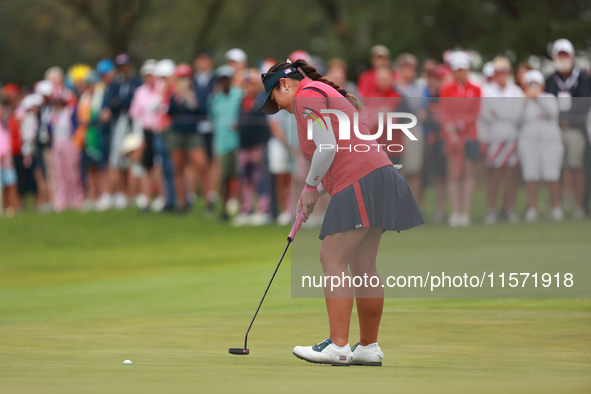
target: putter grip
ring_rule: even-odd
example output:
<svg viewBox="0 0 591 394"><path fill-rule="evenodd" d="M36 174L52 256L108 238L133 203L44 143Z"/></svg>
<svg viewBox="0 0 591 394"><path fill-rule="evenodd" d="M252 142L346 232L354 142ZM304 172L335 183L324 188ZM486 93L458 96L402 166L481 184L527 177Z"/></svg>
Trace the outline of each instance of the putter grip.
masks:
<svg viewBox="0 0 591 394"><path fill-rule="evenodd" d="M302 214L302 210L300 209L296 215L296 219L290 232L288 238L289 241L293 241L295 237L301 226L303 217Z"/></svg>

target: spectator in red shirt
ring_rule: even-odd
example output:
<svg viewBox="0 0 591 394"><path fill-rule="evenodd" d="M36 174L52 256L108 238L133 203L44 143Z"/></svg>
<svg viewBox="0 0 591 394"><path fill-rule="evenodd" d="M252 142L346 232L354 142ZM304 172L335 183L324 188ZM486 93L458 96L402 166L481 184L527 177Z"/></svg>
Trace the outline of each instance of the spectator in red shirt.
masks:
<svg viewBox="0 0 591 394"><path fill-rule="evenodd" d="M452 212L449 219L449 223L451 227L466 226L470 225L470 214L475 186L475 167L480 158L480 153L477 138L477 128L476 124L480 110L481 89L468 80L468 75L470 67L470 59L467 53L459 51L452 54L449 61L453 74L453 80L442 86L440 92L443 139L448 163L448 190L450 197Z"/></svg>
<svg viewBox="0 0 591 394"><path fill-rule="evenodd" d="M402 102L402 97L398 91L394 88L394 79L391 70L389 66L382 65L374 68L374 76L376 84L375 91L371 96L365 100L363 110L363 116L371 133L375 133L379 127L379 113L397 112ZM387 140L386 133L382 133L381 137L377 139L376 143L385 145L396 144L402 147L402 138L401 133L394 133L391 141ZM386 151L390 159L394 164L401 164L402 150L392 149L395 151ZM384 123L384 116L382 120Z"/></svg>
<svg viewBox="0 0 591 394"><path fill-rule="evenodd" d="M359 76L357 87L359 95L363 97L380 97L379 92L378 83L376 79L376 72L378 68L383 67L391 68L390 59L390 51L384 45L377 45L371 48L371 58L372 68L364 72ZM394 77L394 72L392 71L393 75Z"/></svg>

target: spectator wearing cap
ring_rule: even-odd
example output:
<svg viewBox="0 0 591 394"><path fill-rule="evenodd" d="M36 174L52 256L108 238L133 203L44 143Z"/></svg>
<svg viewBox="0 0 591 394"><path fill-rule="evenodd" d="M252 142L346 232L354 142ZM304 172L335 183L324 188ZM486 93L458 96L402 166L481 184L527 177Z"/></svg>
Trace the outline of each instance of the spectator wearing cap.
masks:
<svg viewBox="0 0 591 394"><path fill-rule="evenodd" d="M289 54L288 59L292 62L294 62L300 59L301 59L309 63L312 61L312 58L308 52L304 50L294 50Z"/></svg>
<svg viewBox="0 0 591 394"><path fill-rule="evenodd" d="M231 205L235 204L235 198L237 194L235 182L236 176L236 151L239 146L239 135L237 129L237 124L242 97L241 89L232 85L232 79L234 75L234 69L227 64L216 69L216 76L218 80L219 90L211 96L209 113L214 125L213 145L214 151L214 157L212 175L213 181L222 198L222 220L228 220Z"/></svg>
<svg viewBox="0 0 591 394"><path fill-rule="evenodd" d="M172 123L167 133L167 145L172 154L172 159L174 167L175 191L177 199L177 206L181 212L186 212L191 204L196 200L196 181L198 181L204 196L207 195L208 187L207 166L208 162L203 135L199 133L198 128L199 117L198 110L201 105L205 106L206 102L199 102L193 88L193 70L189 64L179 64L176 69L175 74L177 78L177 82L173 89L168 106L168 113L171 117ZM189 188L185 187L186 180L191 174ZM186 162L188 163L190 171L186 171ZM193 179L196 175L197 180Z"/></svg>
<svg viewBox="0 0 591 394"><path fill-rule="evenodd" d="M449 218L450 227L468 226L471 221L470 217L475 187L475 172L480 156L480 150L477 140L477 121L480 110L481 89L468 79L470 67L470 57L466 52L457 51L449 55L449 64L453 74L453 80L443 85L440 90L441 115L444 144L444 149L447 159L447 180L452 212Z"/></svg>
<svg viewBox="0 0 591 394"><path fill-rule="evenodd" d="M225 53L226 64L234 69L233 84L236 86L243 88L245 84L245 77L244 72L247 67L247 61L248 59L246 53L242 49L238 48L234 48L229 50Z"/></svg>
<svg viewBox="0 0 591 394"><path fill-rule="evenodd" d="M495 67L493 61L488 61L490 62L485 63L482 69L482 73L483 81L482 88L484 89L488 85L494 83Z"/></svg>
<svg viewBox="0 0 591 394"><path fill-rule="evenodd" d="M141 147L141 160L136 160L135 154L133 158L130 168L129 183L130 194L135 197L136 206L141 210L146 210L150 202L150 188L149 175L154 167L154 135L161 131L161 114L165 110L161 88L157 86L157 80L155 75L156 61L151 59L145 61L140 69L140 73L143 79L143 84L138 87L133 96L129 110L129 116L133 123L133 133L143 136Z"/></svg>
<svg viewBox="0 0 591 394"><path fill-rule="evenodd" d="M402 112L406 110L401 94L395 88L394 77L389 66L382 65L375 68L374 73L376 84L375 90L372 97L367 97L364 103L363 112L364 117L370 130L377 130L379 127L380 113L391 112ZM402 146L402 138L399 133L395 133L393 137L393 141L386 140L386 133L382 133L382 135L377 141L381 144ZM388 150L387 152L391 161L395 164L401 163L401 151L397 150Z"/></svg>
<svg viewBox="0 0 591 394"><path fill-rule="evenodd" d="M197 130L203 139L203 147L196 149L204 150L207 156L207 160L203 168L203 172L196 175L204 182L207 178L207 186L202 188L202 192L207 200L206 209L210 212L213 210L217 196L217 192L212 189L209 177L213 155L213 125L208 116L208 102L214 89L216 83L216 79L214 75L214 64L213 57L210 51L203 49L198 52L193 61L194 72L193 77L193 87L197 100L199 104L197 108Z"/></svg>
<svg viewBox="0 0 591 394"><path fill-rule="evenodd" d="M99 132L100 148L100 160L98 164L99 174L99 189L100 197L94 208L110 203L110 197L108 193L109 188L108 183L108 171L106 171L110 150L110 140L111 130L109 118L109 110L104 108L105 96L116 76L116 68L114 62L110 59L101 59L96 66L96 72L98 75L98 80L94 87L91 102L91 109L92 113L98 113L98 119L95 120L97 128Z"/></svg>
<svg viewBox="0 0 591 394"><path fill-rule="evenodd" d="M93 68L86 64L82 63L76 63L69 68L67 74L68 83L72 88L77 97L81 95L83 90L87 88L87 78L90 73L94 72Z"/></svg>
<svg viewBox="0 0 591 394"><path fill-rule="evenodd" d="M533 69L533 68L529 62L525 61L519 63L515 74L515 82L525 93L525 91L528 86L525 82L524 77L526 72Z"/></svg>
<svg viewBox="0 0 591 394"><path fill-rule="evenodd" d="M402 142L404 149L402 153L403 174L420 208L422 208L423 197L422 192L421 175L423 163L424 145L422 120L418 117L417 125L411 130L418 139L417 141L412 141L404 136ZM417 115L423 106L423 87L417 83L417 73L418 59L413 55L409 53L402 53L396 59L396 89L403 96L405 105L408 111L413 114Z"/></svg>
<svg viewBox="0 0 591 394"><path fill-rule="evenodd" d="M390 59L390 51L383 45L374 45L370 51L372 68L364 72L359 76L357 84L357 90L361 97L380 97L376 77L376 70L381 67L391 68ZM395 75L393 71L393 78Z"/></svg>
<svg viewBox="0 0 591 394"><path fill-rule="evenodd" d="M433 222L437 224L444 223L446 216L445 212L446 194L446 159L443 150L444 143L442 138L439 102L440 89L443 79L447 72L445 65L434 65L436 66L427 68L424 72L426 83L424 90L424 101L422 109L419 112L418 118L422 120L425 143L423 170L423 185L429 184L432 179L436 202L436 207Z"/></svg>
<svg viewBox="0 0 591 394"><path fill-rule="evenodd" d="M559 120L564 142L565 154L563 168L564 189L568 199L573 199L575 204L573 214L574 218L582 219L589 210L589 189L591 185L590 148L586 130L586 117L589 111L590 82L589 77L585 71L576 66L574 61L575 51L571 42L566 39L558 39L553 45L552 54L556 71L546 78L545 91L558 97L560 112Z"/></svg>
<svg viewBox="0 0 591 394"><path fill-rule="evenodd" d="M83 208L87 210L95 208L100 196L101 188L101 178L99 168L103 161L102 140L102 134L99 122L99 118L102 107L103 95L95 95L95 88L98 76L94 71L89 71L83 82L79 82L77 85L81 93L75 113L77 123L77 127L73 137L77 148L81 150L81 158L82 164L86 171L86 200Z"/></svg>
<svg viewBox="0 0 591 394"><path fill-rule="evenodd" d="M39 119L41 108L44 102L43 96L36 94L29 94L23 98L20 105L25 112L20 127L20 132L22 144L21 151L23 158L23 166L26 172L33 175L34 180L34 184L25 191L31 190L36 193L36 207L39 212L49 212L52 210L51 203L51 193L43 168L40 163L40 159L41 155L38 141L39 127Z"/></svg>
<svg viewBox="0 0 591 394"><path fill-rule="evenodd" d="M484 64L483 66L481 75L482 79L481 89L483 94L494 82L495 68L493 62L489 61ZM480 117L477 124L478 138L482 155L486 154L488 147L488 143L489 133L487 128L488 126L488 122L484 121L482 117ZM484 177L484 173L477 175L477 179L479 176ZM481 169L479 167L479 172Z"/></svg>
<svg viewBox="0 0 591 394"><path fill-rule="evenodd" d="M497 220L496 207L500 188L502 183L504 184L504 202L508 221L512 223L517 222L519 218L515 208L518 178L518 165L519 161L517 149L518 130L523 104L523 91L509 79L511 74L511 64L507 58L498 56L493 61L494 73L493 82L484 87L481 114L481 119L486 126L487 134L484 141L488 146L485 162L488 184L487 192L488 212L485 218L485 224L494 224Z"/></svg>
<svg viewBox="0 0 591 394"><path fill-rule="evenodd" d="M544 76L537 70L530 70L524 74L525 92L525 100L521 120L522 126L520 130L518 149L521 162L521 168L527 196L527 208L524 220L530 222L538 220L538 188L544 182L549 191L551 206L551 218L556 221L560 221L564 218L561 203L560 172L563 158L564 148L561 131L558 123L559 111L557 98L552 94L544 92Z"/></svg>
<svg viewBox="0 0 591 394"><path fill-rule="evenodd" d="M153 154L160 159L163 179L155 178L159 191L159 196L153 200L150 209L156 212L163 211L173 211L175 206L174 170L164 133L168 131L171 123L170 118L167 112L170 98L176 81L175 76L176 64L170 59L162 59L156 63L154 70L154 74L157 79L156 85L160 92L160 99L158 106L157 116L159 120L159 126L154 129L153 142Z"/></svg>
<svg viewBox="0 0 591 394"><path fill-rule="evenodd" d="M54 170L54 176L55 180L54 189L54 211L61 212L67 209L82 209L84 202L84 197L81 183L80 166L80 152L74 141L74 126L73 121L74 111L63 98L55 101L50 123L52 131L51 150L52 148L52 166Z"/></svg>
<svg viewBox="0 0 591 394"><path fill-rule="evenodd" d="M265 182L268 177L265 158L266 154L265 148L270 137L269 118L259 110L265 100L265 94L258 69L249 69L246 78L246 88L243 95L237 125L240 143L237 158L239 180L241 192L241 205L240 214L233 219L233 225L262 225L270 223L272 219L270 212L270 197L269 182Z"/></svg>
<svg viewBox="0 0 591 394"><path fill-rule="evenodd" d="M50 81L53 85L51 96L51 100L60 99L64 99L68 105L72 107L76 105L77 99L75 95L71 90L66 87L65 82L65 77L64 72L62 68L58 66L54 66L49 68L44 75L44 79Z"/></svg>
<svg viewBox="0 0 591 394"><path fill-rule="evenodd" d="M247 55L242 49L238 48L234 48L229 50L225 53L225 57L228 65L234 69L235 74L247 68Z"/></svg>
<svg viewBox="0 0 591 394"><path fill-rule="evenodd" d="M136 74L132 58L126 52L116 56L115 63L118 71L114 81L105 94L103 106L105 110L102 119L110 121L110 145L108 162L109 180L107 193L102 200L98 210L104 210L114 206L118 209L124 209L128 203L128 191L126 187L127 172L129 163L127 159L121 152L123 140L127 134L131 132L131 121L128 114L132 99L136 89L141 85L142 81Z"/></svg>
<svg viewBox="0 0 591 394"><path fill-rule="evenodd" d="M289 125L292 119L290 114L281 110L276 114L267 116L268 125L270 133L270 137L266 147L267 153L268 171L270 174L270 181L272 190L271 195L271 213L276 216L276 221L278 225L283 226L291 223L291 195L292 179L291 174L292 160L298 157L291 157L290 150ZM267 58L260 62L259 69L260 74L266 73L271 67L277 63L273 58Z"/></svg>
<svg viewBox="0 0 591 394"><path fill-rule="evenodd" d="M50 122L54 107L54 103L59 100L65 101L71 108L75 107L77 101L75 95L69 89L65 88L63 81L63 73L60 67L55 67L50 69L46 73L46 77L51 78L40 81L35 85L34 92L42 97L42 103L39 115L39 127L36 138L35 161L36 166L39 167L45 183L48 187L41 186L38 192L44 193L47 189L47 197L40 197L49 201L48 205L43 207L42 210L49 211L52 198L52 190L55 184L54 173L52 166L53 160L53 152L51 148L51 131ZM56 95L56 88L58 92Z"/></svg>

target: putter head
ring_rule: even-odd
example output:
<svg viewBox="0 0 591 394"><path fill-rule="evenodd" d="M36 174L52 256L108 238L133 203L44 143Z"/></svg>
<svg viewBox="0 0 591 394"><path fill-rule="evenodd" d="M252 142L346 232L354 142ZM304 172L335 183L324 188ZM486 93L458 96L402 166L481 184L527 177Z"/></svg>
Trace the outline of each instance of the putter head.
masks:
<svg viewBox="0 0 591 394"><path fill-rule="evenodd" d="M249 349L245 348L229 348L229 352L230 354L239 355L248 355L249 353Z"/></svg>

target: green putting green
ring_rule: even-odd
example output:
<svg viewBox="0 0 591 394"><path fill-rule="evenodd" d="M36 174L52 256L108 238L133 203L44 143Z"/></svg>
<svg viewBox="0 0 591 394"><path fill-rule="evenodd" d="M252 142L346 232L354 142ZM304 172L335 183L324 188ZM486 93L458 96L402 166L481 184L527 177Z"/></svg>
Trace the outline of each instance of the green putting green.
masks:
<svg viewBox="0 0 591 394"><path fill-rule="evenodd" d="M121 212L26 215L9 220L0 218L0 393L238 392L243 393L454 392L591 392L591 301L584 299L387 299L379 343L385 353L384 367L355 367L339 368L305 363L290 354L294 345L310 345L327 337L328 332L323 299L291 298L289 254L281 268L249 336L250 356L234 356L227 353L229 347L243 347L244 333L285 244L287 227L235 228L194 212L186 217L140 214L131 210ZM591 253L588 221L559 223L500 225L493 228L479 225L453 231L445 226L423 226L422 231L408 231L396 247L403 258L438 256L472 259L480 253L491 254L491 233L495 253L528 259L538 246L546 248L535 258L555 259L559 256L585 261ZM351 345L359 330L352 321Z"/></svg>

